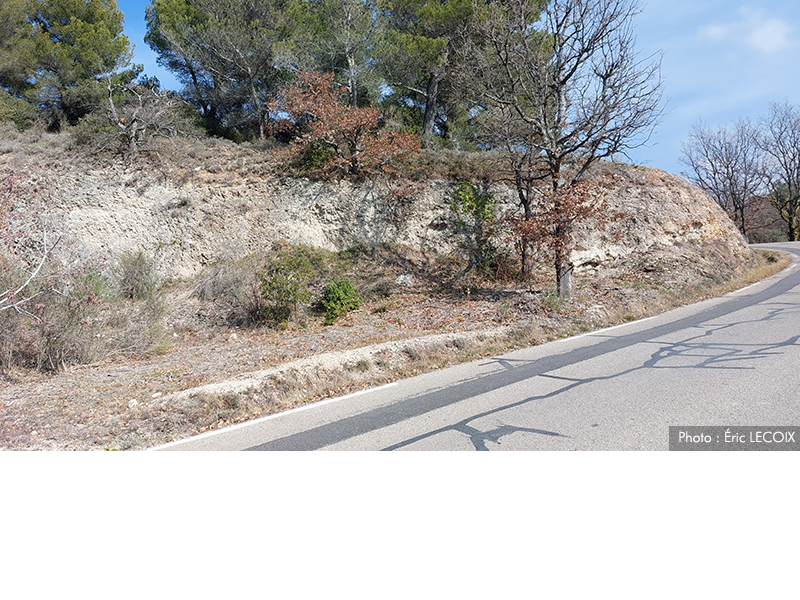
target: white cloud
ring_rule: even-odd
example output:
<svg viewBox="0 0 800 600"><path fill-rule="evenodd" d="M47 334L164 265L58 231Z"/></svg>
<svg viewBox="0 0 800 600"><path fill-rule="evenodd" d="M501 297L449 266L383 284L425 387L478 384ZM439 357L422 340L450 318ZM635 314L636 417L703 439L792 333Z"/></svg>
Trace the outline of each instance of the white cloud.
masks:
<svg viewBox="0 0 800 600"><path fill-rule="evenodd" d="M700 29L699 38L725 42L743 43L750 48L762 54L772 54L784 50L792 45L792 26L784 20L768 16L761 12L755 12L742 8L739 20L731 22L718 24L712 24Z"/></svg>
<svg viewBox="0 0 800 600"><path fill-rule="evenodd" d="M778 19L770 19L760 23L751 30L747 37L748 44L753 48L765 54L770 54L785 49L791 45L791 26L787 23Z"/></svg>

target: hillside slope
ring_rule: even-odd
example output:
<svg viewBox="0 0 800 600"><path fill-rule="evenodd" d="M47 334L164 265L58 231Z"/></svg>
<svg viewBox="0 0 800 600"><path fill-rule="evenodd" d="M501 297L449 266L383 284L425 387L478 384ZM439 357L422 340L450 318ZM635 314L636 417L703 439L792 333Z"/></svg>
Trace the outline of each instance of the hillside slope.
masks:
<svg viewBox="0 0 800 600"><path fill-rule="evenodd" d="M249 172L240 166L188 162L163 172L149 165L127 166L110 163L102 168L74 165L68 169L62 164L40 161L35 167L39 177L45 178L61 197L69 228L89 249L112 258L125 250L143 248L154 254L162 277L180 279L197 274L204 266L224 258L237 258L263 250L278 240L338 251L359 244L393 243L407 246L428 255L451 252L457 248L457 238L453 236L450 197L456 183L433 180L418 182L385 180L360 183L345 181L322 182ZM711 260L730 272L749 262L753 255L731 221L711 198L679 177L649 167L604 163L594 173L611 172L619 178L608 198L609 209L621 214L604 233L591 222L580 228L574 262L578 267L609 265L615 260L648 255L651 261L674 259ZM502 185L493 188L502 215L514 212L518 204L512 190ZM231 149L219 149L221 157Z"/></svg>
<svg viewBox="0 0 800 600"><path fill-rule="evenodd" d="M110 297L100 303L82 336L97 348L89 364L73 365L52 375L21 367L0 375L0 448L74 449L146 447L416 373L652 314L745 284L785 266L773 256L763 270L737 278L757 261L731 222L709 198L679 178L654 169L615 164L600 167L620 177L607 202L619 215L604 232L590 222L581 227L574 259L580 265L573 303L561 303L552 292L552 274L548 265L530 281L480 281L463 274L464 261L449 255L457 249L448 200L455 184L443 181L319 182L275 176L264 155L218 143L198 153L185 155L185 161L127 166L74 155L67 161L53 140L44 135L33 153L0 149L0 163L14 163L15 171L51 191L78 243L60 248L104 255L110 268L121 251L143 248L155 256L162 278L174 281L159 288L155 302ZM258 260L236 264L229 259L255 253L262 262L278 239L335 250L361 244L351 252L324 254L326 269L355 281L362 294L362 307L327 326L312 302L282 329L239 321L220 295L197 293L221 272L257 287ZM498 186L494 191L504 211L517 210L512 191Z"/></svg>

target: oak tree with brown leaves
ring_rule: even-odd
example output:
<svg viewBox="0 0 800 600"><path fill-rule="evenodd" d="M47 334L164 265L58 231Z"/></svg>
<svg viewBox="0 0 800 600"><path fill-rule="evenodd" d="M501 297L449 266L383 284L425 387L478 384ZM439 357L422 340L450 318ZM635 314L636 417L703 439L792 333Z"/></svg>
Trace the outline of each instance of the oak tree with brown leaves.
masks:
<svg viewBox="0 0 800 600"><path fill-rule="evenodd" d="M618 216L617 212L609 210L606 201L608 192L619 182L616 177L608 175L596 181L581 180L555 189L539 189L539 197L530 204L527 213L510 219L512 233L521 251L526 250L548 255L555 266L566 264L572 268L569 255L572 250L572 232L577 224L592 219L600 226L604 226L612 219ZM566 298L570 297L563 294L559 288L559 296Z"/></svg>
<svg viewBox="0 0 800 600"><path fill-rule="evenodd" d="M358 176L381 171L394 158L419 150L419 139L415 136L385 129L381 112L373 107L361 107L349 105L341 100L346 90L334 83L334 73L321 74L303 70L298 75L297 82L270 105L270 111L285 117L277 124L277 129L299 127L305 130L291 142L291 154L296 158L312 149L322 149L322 165L332 172L348 176Z"/></svg>

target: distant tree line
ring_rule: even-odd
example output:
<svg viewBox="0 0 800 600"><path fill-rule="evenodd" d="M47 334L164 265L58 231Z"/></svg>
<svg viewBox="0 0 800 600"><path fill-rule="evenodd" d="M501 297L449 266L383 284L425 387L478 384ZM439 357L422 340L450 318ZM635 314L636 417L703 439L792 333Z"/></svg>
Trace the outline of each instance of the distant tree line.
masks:
<svg viewBox="0 0 800 600"><path fill-rule="evenodd" d="M733 125L714 128L697 122L683 145L682 161L689 169L686 175L694 184L708 192L733 219L744 236L753 230L748 219L757 203L766 200L777 210L785 224L786 238L790 241L800 241L800 108L785 102L771 104L766 115L756 120L740 118Z"/></svg>

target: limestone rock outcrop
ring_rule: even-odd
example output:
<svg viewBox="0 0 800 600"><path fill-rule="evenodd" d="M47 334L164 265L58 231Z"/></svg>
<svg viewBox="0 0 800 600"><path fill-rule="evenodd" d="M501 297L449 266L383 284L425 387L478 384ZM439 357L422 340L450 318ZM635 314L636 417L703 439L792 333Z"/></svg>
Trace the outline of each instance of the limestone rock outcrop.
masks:
<svg viewBox="0 0 800 600"><path fill-rule="evenodd" d="M410 246L426 254L456 251L458 242L452 231L449 198L456 184L441 181L407 184L388 182L323 182L267 176L210 181L198 176L182 184L166 182L154 174L120 168L52 174L52 182L59 190L68 228L90 250L110 258L124 251L144 248L155 257L162 277L182 278L194 275L206 265L225 257L238 257L267 248L279 240L337 250L358 244L397 243ZM608 197L608 207L620 215L604 230L589 222L579 227L573 259L578 268L597 267L625 258L680 254L690 261L693 254L710 255L714 261L723 261L733 270L751 261L752 253L730 219L708 196L679 177L649 167L604 163L598 172L613 172L619 179ZM517 210L516 196L511 189L498 185L494 190L501 212Z"/></svg>

